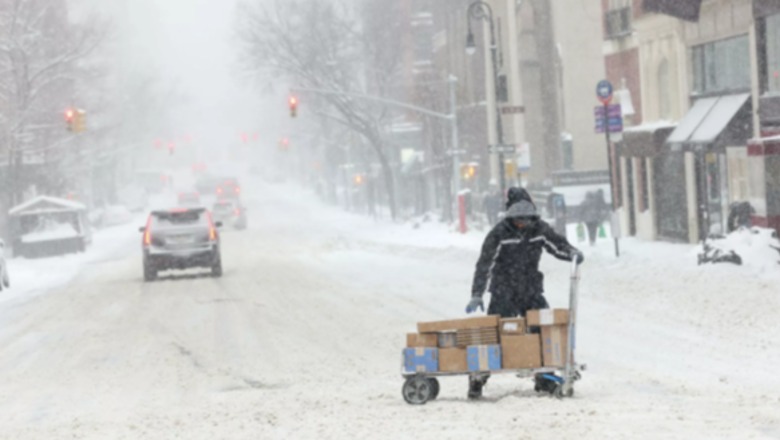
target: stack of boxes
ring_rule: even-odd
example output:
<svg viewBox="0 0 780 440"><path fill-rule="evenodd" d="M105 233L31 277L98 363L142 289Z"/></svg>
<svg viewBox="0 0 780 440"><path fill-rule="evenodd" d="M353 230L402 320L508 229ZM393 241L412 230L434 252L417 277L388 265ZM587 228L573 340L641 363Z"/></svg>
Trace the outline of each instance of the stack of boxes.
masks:
<svg viewBox="0 0 780 440"><path fill-rule="evenodd" d="M528 312L527 319L519 318L503 319L498 316L489 316L454 320L417 323L418 333L407 334L407 347L404 351L404 368L406 372L482 372L506 369L531 369L545 366L562 367L566 351L568 310L537 310ZM528 332L529 328L533 329L541 327L541 334Z"/></svg>

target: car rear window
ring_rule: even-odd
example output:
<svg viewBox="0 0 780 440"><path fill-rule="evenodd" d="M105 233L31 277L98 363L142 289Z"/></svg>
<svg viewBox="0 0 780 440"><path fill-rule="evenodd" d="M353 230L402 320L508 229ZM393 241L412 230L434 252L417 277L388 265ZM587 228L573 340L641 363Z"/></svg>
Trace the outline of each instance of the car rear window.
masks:
<svg viewBox="0 0 780 440"><path fill-rule="evenodd" d="M214 205L214 211L228 211L233 209L233 204L231 203L218 203Z"/></svg>
<svg viewBox="0 0 780 440"><path fill-rule="evenodd" d="M205 211L201 210L188 210L190 211L172 212L157 212L152 214L152 227L160 228L186 226L208 226L208 218Z"/></svg>

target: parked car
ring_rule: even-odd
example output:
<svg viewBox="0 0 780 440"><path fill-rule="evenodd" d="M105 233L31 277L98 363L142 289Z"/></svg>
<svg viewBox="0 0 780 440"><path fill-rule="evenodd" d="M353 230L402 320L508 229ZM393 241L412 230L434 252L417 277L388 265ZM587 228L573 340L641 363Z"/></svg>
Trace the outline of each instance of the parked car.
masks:
<svg viewBox="0 0 780 440"><path fill-rule="evenodd" d="M219 199L213 206L212 211L214 220L222 222L225 225L229 225L236 229L241 230L246 229L247 223L246 208L242 206L238 200L232 199Z"/></svg>
<svg viewBox="0 0 780 440"><path fill-rule="evenodd" d="M5 245L4 241L0 238L0 292L5 288L10 288L10 282L7 265L6 261L4 257L5 249Z"/></svg>
<svg viewBox="0 0 780 440"><path fill-rule="evenodd" d="M210 269L213 277L220 277L222 273L219 227L222 223L213 221L211 213L204 208L179 208L168 210L154 211L149 215L146 226L139 228L143 235L143 272L145 281L154 281L158 276L159 272L173 269L180 270L198 267Z"/></svg>
<svg viewBox="0 0 780 440"><path fill-rule="evenodd" d="M186 207L196 207L200 205L201 201L200 195L198 192L188 191L183 192L179 192L177 196L177 202L179 206Z"/></svg>

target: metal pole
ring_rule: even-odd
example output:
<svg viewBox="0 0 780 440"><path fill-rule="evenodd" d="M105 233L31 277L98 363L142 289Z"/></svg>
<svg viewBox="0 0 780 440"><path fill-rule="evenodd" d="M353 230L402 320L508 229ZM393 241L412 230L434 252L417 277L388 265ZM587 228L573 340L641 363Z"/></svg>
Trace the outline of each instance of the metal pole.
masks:
<svg viewBox="0 0 780 440"><path fill-rule="evenodd" d="M456 87L457 79L454 75L450 75L449 78L451 118L450 117L451 129L451 135L453 162L453 171L452 182L453 194L451 207L453 221L457 218L457 198L460 191L460 169L459 144L457 120Z"/></svg>
<svg viewBox="0 0 780 440"><path fill-rule="evenodd" d="M609 116L608 109L609 105L605 103L604 106L604 126L607 149L610 184L610 192L612 212L612 217L616 217L616 194L613 175L613 158L611 144L609 124ZM616 257L620 256L619 247L619 240L613 229L611 232L614 238L615 252Z"/></svg>
<svg viewBox="0 0 780 440"><path fill-rule="evenodd" d="M495 112L498 152L500 188L503 196L506 192L505 159L503 149L504 143L503 126L501 116L499 99L500 95L498 78L499 79L497 55L498 48L495 36L495 29L492 11L488 5L486 5L489 12L488 19L490 24L491 42L491 54L493 70L494 89L495 101Z"/></svg>

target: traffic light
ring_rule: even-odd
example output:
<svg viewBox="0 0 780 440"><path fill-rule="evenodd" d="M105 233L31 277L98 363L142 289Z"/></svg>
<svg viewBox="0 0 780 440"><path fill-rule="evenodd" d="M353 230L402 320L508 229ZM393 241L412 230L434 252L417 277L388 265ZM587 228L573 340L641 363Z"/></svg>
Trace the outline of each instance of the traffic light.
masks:
<svg viewBox="0 0 780 440"><path fill-rule="evenodd" d="M175 142L172 141L168 143L168 147L169 155L174 155L176 146Z"/></svg>
<svg viewBox="0 0 780 440"><path fill-rule="evenodd" d="M289 139L285 137L286 138L282 138L279 142L279 147L281 150L285 150L285 151L289 149Z"/></svg>
<svg viewBox="0 0 780 440"><path fill-rule="evenodd" d="M364 178L362 174L356 174L354 177L354 184L357 186L359 186L363 184L364 180Z"/></svg>
<svg viewBox="0 0 780 440"><path fill-rule="evenodd" d="M80 133L86 131L86 112L83 110L71 108L67 108L65 112L66 127L68 131L76 133Z"/></svg>
<svg viewBox="0 0 780 440"><path fill-rule="evenodd" d="M464 180L471 180L476 176L477 172L477 164L470 163L466 164L461 164L461 175Z"/></svg>
<svg viewBox="0 0 780 440"><path fill-rule="evenodd" d="M293 96L289 96L290 117L292 118L296 118L297 116L297 109L298 101L297 97Z"/></svg>

